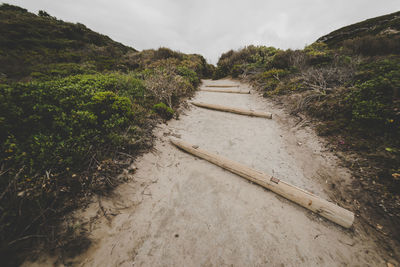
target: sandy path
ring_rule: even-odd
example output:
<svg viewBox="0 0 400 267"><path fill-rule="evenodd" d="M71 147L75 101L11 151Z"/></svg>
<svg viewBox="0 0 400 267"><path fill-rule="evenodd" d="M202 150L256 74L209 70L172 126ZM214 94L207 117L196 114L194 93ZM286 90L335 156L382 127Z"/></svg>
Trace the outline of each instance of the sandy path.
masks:
<svg viewBox="0 0 400 267"><path fill-rule="evenodd" d="M91 224L91 236L94 242L87 252L65 263L80 266L321 266L386 266L385 262L378 253L374 243L358 229L346 230L266 190L220 168L176 149L168 141L170 136L177 137L206 149L270 174L314 193L329 200L329 184L334 183L350 183L350 176L347 171L338 167L334 157L323 151L323 147L311 130L306 127L295 127L289 116L281 109L259 96L253 90L252 95L198 92L193 100L270 112L274 114L273 120L249 117L194 107L187 108L180 118L156 129L155 133L158 137L154 151L143 156L135 163L138 168L132 181L117 188L116 196L101 200L111 220L99 219ZM98 203L93 203L89 208L79 214L84 221L98 213ZM203 85L238 83L228 80L204 81ZM54 259L48 258L35 264L54 265ZM241 89L249 88L241 84Z"/></svg>

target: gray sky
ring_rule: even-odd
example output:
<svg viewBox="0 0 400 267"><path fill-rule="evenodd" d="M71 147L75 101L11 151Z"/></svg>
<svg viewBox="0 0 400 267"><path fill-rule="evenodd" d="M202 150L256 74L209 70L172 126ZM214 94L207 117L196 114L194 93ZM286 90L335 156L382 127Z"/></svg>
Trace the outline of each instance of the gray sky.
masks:
<svg viewBox="0 0 400 267"><path fill-rule="evenodd" d="M302 48L307 44L314 42L317 38L343 26L369 18L394 12L400 11L400 0L253 0L77 0L3 0L2 2L18 5L35 13L39 10L45 10L51 15L65 21L82 23L94 31L107 35L115 40L140 50L152 48L166 47L186 53L200 53L210 62L215 64L222 53L230 49L237 49L250 44L273 46L284 49L291 48Z"/></svg>

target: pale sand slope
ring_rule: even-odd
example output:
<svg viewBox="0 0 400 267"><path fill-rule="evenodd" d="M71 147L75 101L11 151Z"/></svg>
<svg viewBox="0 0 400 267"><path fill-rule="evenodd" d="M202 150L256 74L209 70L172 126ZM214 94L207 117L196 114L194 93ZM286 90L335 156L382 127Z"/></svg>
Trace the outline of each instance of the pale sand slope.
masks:
<svg viewBox="0 0 400 267"><path fill-rule="evenodd" d="M93 222L91 236L95 243L88 250L77 258L63 262L79 266L386 266L386 262L380 255L372 240L359 229L346 230L275 194L207 162L180 151L167 141L173 136L257 169L312 192L328 200L328 183L349 183L351 178L347 171L337 166L335 158L326 152L316 136L309 128L296 126L284 111L252 91L252 95L205 92L198 92L192 100L269 112L274 114L272 119L256 118L204 109L192 106L184 111L179 120L173 120L166 125L162 125L155 130L157 138L154 151L146 154L135 163L138 168L132 181L117 188L115 196L101 200L111 222L103 217ZM99 206L95 202L87 209L78 213L84 222L99 213ZM232 80L205 81L202 86L213 84L239 84ZM31 265L54 265L54 259L45 258ZM241 84L240 89L250 89L247 85Z"/></svg>

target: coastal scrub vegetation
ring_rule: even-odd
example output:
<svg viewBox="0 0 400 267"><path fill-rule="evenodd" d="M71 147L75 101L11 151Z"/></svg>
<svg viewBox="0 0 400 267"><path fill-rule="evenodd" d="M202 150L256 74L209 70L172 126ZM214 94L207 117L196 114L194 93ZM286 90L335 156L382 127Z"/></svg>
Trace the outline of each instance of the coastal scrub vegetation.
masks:
<svg viewBox="0 0 400 267"><path fill-rule="evenodd" d="M58 230L61 216L72 210L93 194L104 194L121 182L117 174L138 154L151 146L151 130L157 118L170 119L183 97L189 96L196 90L201 78L211 75L213 69L201 55L183 53L164 48L139 51L116 42L105 36L92 31L81 24L65 22L39 10L38 16L22 8L3 3L0 7L0 245L1 259L9 259L15 251L23 251L37 241L46 241L50 248L64 248L74 242L71 236L83 236L70 234L62 239L58 237L63 231Z"/></svg>
<svg viewBox="0 0 400 267"><path fill-rule="evenodd" d="M348 155L357 155L352 157L343 158L345 164L352 169L357 179L353 185L356 190L349 190L358 201L365 204L366 210L356 211L368 222L374 217L378 224L390 230L395 240L400 240L400 233L397 226L400 221L400 102L400 17L399 12L372 19L340 29L299 50L283 50L272 47L250 45L236 51L231 50L221 55L213 78L220 78L229 76L249 82L267 97L275 99L285 104L292 114L302 118L306 115L314 121L319 134L327 137L332 147L337 151L346 151Z"/></svg>

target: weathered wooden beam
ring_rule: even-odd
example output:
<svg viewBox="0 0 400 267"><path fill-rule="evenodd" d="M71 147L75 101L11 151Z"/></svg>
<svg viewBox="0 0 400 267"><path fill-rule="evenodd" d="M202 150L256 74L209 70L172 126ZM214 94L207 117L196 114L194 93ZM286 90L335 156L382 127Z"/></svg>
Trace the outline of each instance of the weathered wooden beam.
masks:
<svg viewBox="0 0 400 267"><path fill-rule="evenodd" d="M221 88L228 88L235 87L239 87L239 85L206 85L206 87L210 87Z"/></svg>
<svg viewBox="0 0 400 267"><path fill-rule="evenodd" d="M229 93L246 94L250 94L250 90L243 91L235 90L225 90L209 89L202 89L199 91L214 92L225 93Z"/></svg>
<svg viewBox="0 0 400 267"><path fill-rule="evenodd" d="M304 190L276 178L248 167L239 163L230 160L221 156L208 152L190 144L179 140L170 139L172 143L179 148L189 153L206 160L229 171L255 183L272 191L318 214L346 228L350 228L354 221L354 213Z"/></svg>
<svg viewBox="0 0 400 267"><path fill-rule="evenodd" d="M194 105L199 107L211 109L220 111L229 112L237 114L250 116L261 117L265 118L272 119L272 114L267 112L260 112L231 107L228 107L215 104L211 104L199 102L190 102Z"/></svg>

